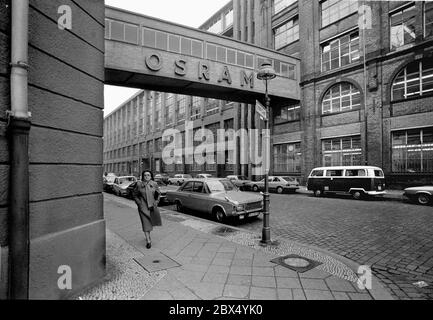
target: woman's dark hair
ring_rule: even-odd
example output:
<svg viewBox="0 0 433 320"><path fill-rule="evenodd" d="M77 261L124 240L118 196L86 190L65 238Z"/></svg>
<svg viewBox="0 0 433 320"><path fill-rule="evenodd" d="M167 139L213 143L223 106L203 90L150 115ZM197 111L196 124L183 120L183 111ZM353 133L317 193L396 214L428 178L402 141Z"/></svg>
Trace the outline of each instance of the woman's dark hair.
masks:
<svg viewBox="0 0 433 320"><path fill-rule="evenodd" d="M145 181L144 176L145 173L150 173L151 177L151 180L155 180L154 179L153 173L149 170L146 170L142 172L141 180L144 181Z"/></svg>

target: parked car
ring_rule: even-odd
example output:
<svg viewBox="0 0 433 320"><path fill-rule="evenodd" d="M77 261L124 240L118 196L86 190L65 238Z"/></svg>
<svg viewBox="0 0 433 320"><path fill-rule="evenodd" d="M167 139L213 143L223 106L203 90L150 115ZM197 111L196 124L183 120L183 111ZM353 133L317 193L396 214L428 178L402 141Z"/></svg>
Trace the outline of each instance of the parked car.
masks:
<svg viewBox="0 0 433 320"><path fill-rule="evenodd" d="M258 216L263 210L262 197L256 194L241 192L229 179L210 178L206 180L200 179L191 179L187 181L176 191L167 190L167 201L175 203L177 211L193 210L206 213L214 217L217 221L221 222L230 217L241 219Z"/></svg>
<svg viewBox="0 0 433 320"><path fill-rule="evenodd" d="M386 193L385 188L385 177L381 168L372 166L336 166L332 167L324 167L314 168L309 175L307 185L307 189L313 191L315 196L320 196L326 193L349 193L356 199L360 199L368 195L382 195Z"/></svg>
<svg viewBox="0 0 433 320"><path fill-rule="evenodd" d="M249 180L247 177L240 175L228 175L226 178L228 179L242 191L249 190L253 181Z"/></svg>
<svg viewBox="0 0 433 320"><path fill-rule="evenodd" d="M286 176L268 176L268 187L270 192L276 192L280 194L284 192L295 193L298 188L299 190L299 183L297 179L292 177ZM253 191L265 190L264 189L265 180L263 179L259 181L249 183Z"/></svg>
<svg viewBox="0 0 433 320"><path fill-rule="evenodd" d="M137 181L137 178L134 176L119 176L121 177L116 177L113 184L113 193L117 195L118 196L128 196L128 189L127 191L128 186Z"/></svg>
<svg viewBox="0 0 433 320"><path fill-rule="evenodd" d="M103 191L108 192L112 192L113 190L113 184L116 177L117 176L113 173L108 173L107 175L103 176Z"/></svg>
<svg viewBox="0 0 433 320"><path fill-rule="evenodd" d="M411 187L404 189L404 191L403 196L409 200L413 202L415 202L421 205L425 205L432 204L433 202L433 185L428 185L426 186Z"/></svg>
<svg viewBox="0 0 433 320"><path fill-rule="evenodd" d="M161 192L160 201L160 203L164 203L167 202L166 199L166 194L168 190L176 190L180 187L172 185L168 185L165 183L160 179L154 179L157 184L158 184L160 192ZM141 180L137 180L137 182L135 182L134 182L127 187L127 193L126 197L132 199L132 193L136 185L136 183Z"/></svg>
<svg viewBox="0 0 433 320"><path fill-rule="evenodd" d="M189 174L175 174L173 178L169 178L168 181L169 184L175 184L180 185L185 181L188 179L190 179L193 177Z"/></svg>
<svg viewBox="0 0 433 320"><path fill-rule="evenodd" d="M195 177L195 178L200 179L206 179L214 177L210 174L197 174Z"/></svg>
<svg viewBox="0 0 433 320"><path fill-rule="evenodd" d="M162 181L166 184L168 184L168 181L170 177L169 174L163 173L159 174L155 174L154 178L156 182L157 178L158 179Z"/></svg>

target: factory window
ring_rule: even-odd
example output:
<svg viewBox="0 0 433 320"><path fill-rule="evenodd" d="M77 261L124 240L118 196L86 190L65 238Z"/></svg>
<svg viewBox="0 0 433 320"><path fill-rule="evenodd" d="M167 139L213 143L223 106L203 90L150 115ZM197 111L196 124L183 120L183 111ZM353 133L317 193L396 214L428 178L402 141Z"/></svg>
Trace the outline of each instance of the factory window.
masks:
<svg viewBox="0 0 433 320"><path fill-rule="evenodd" d="M168 94L166 99L166 103L165 110L166 111L165 118L166 126L169 126L173 124L174 120L174 98L173 94Z"/></svg>
<svg viewBox="0 0 433 320"><path fill-rule="evenodd" d="M433 2L431 1L425 1L424 4L424 37L429 37L433 36Z"/></svg>
<svg viewBox="0 0 433 320"><path fill-rule="evenodd" d="M202 98L198 97L193 97L192 101L191 112L191 120L193 120L198 119L201 115L201 106Z"/></svg>
<svg viewBox="0 0 433 320"><path fill-rule="evenodd" d="M390 16L390 42L392 50L413 42L415 41L415 25L416 13L415 4L410 5L410 6L392 13Z"/></svg>
<svg viewBox="0 0 433 320"><path fill-rule="evenodd" d="M273 146L274 158L273 156L274 166L274 172L283 173L301 173L301 146L300 141L296 143L292 143L278 144Z"/></svg>
<svg viewBox="0 0 433 320"><path fill-rule="evenodd" d="M295 121L300 119L300 106L298 105L288 105L290 106L278 107L274 108L273 112L274 122L276 124L291 121Z"/></svg>
<svg viewBox="0 0 433 320"><path fill-rule="evenodd" d="M296 0L274 0L273 3L273 14L277 14L278 13L287 7L296 2L298 1Z"/></svg>
<svg viewBox="0 0 433 320"><path fill-rule="evenodd" d="M358 61L360 56L359 53L359 35L357 31L345 35L336 39L323 43L321 47L322 71L326 71L338 68L349 64Z"/></svg>
<svg viewBox="0 0 433 320"><path fill-rule="evenodd" d="M333 113L354 109L360 106L361 100L361 96L360 92L356 87L349 83L344 82L335 85L330 88L326 93L322 101L322 114Z"/></svg>
<svg viewBox="0 0 433 320"><path fill-rule="evenodd" d="M433 127L429 127L430 128L415 129L396 131L392 133L392 171L398 173L429 173L433 172Z"/></svg>
<svg viewBox="0 0 433 320"><path fill-rule="evenodd" d="M326 0L321 3L321 18L322 28L351 14L358 11L358 1L354 0Z"/></svg>
<svg viewBox="0 0 433 320"><path fill-rule="evenodd" d="M299 26L298 17L295 18L288 21L284 24L274 29L274 37L275 49L277 50L299 39Z"/></svg>
<svg viewBox="0 0 433 320"><path fill-rule="evenodd" d="M392 100L399 100L406 99L411 97L420 96L433 93L433 62L431 58L419 60L409 63L403 70L399 72L392 85Z"/></svg>
<svg viewBox="0 0 433 320"><path fill-rule="evenodd" d="M326 139L322 140L322 144L323 166L340 166L361 165L362 159L362 155L361 140L360 136L353 136L349 137Z"/></svg>
<svg viewBox="0 0 433 320"><path fill-rule="evenodd" d="M215 114L219 112L219 100L211 98L207 99L205 107L206 113L206 115L210 115Z"/></svg>

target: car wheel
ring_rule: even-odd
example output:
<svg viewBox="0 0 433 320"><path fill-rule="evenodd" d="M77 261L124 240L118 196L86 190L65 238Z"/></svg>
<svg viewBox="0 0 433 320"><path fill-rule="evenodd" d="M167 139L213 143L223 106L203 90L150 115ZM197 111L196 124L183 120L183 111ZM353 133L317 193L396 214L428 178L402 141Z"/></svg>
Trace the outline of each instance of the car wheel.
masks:
<svg viewBox="0 0 433 320"><path fill-rule="evenodd" d="M363 198L364 194L362 191L354 191L353 193L352 191L352 196L355 200L359 200Z"/></svg>
<svg viewBox="0 0 433 320"><path fill-rule="evenodd" d="M283 192L283 188L281 187L277 187L276 191L278 194L282 194Z"/></svg>
<svg viewBox="0 0 433 320"><path fill-rule="evenodd" d="M429 204L430 200L430 196L426 194L425 194L422 193L417 196L417 203L421 205L425 205Z"/></svg>
<svg viewBox="0 0 433 320"><path fill-rule="evenodd" d="M323 191L319 189L312 191L314 192L314 196L317 197L321 197L323 195Z"/></svg>
<svg viewBox="0 0 433 320"><path fill-rule="evenodd" d="M225 221L226 217L222 209L218 208L217 207L214 211L214 215L216 220L221 223Z"/></svg>
<svg viewBox="0 0 433 320"><path fill-rule="evenodd" d="M253 189L253 191L257 192L259 189L257 185L254 185L252 189Z"/></svg>
<svg viewBox="0 0 433 320"><path fill-rule="evenodd" d="M177 200L175 203L176 205L176 210L179 212L183 212L183 207L180 201Z"/></svg>

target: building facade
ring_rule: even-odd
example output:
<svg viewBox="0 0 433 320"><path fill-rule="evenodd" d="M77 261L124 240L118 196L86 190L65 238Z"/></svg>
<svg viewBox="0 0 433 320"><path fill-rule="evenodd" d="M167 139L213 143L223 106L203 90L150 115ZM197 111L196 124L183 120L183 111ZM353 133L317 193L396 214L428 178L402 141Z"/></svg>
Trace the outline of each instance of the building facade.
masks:
<svg viewBox="0 0 433 320"><path fill-rule="evenodd" d="M271 106L271 173L298 176L304 181L312 167L326 165L351 165L364 164L380 166L384 169L389 185L398 187L431 182L433 178L433 42L433 2L421 1L289 0L232 0L202 25L202 29L279 51L301 59L301 98L299 103L276 108ZM182 129L182 121L194 120L194 128L206 127L215 130L219 128L263 128L263 122L256 114L254 105L143 90L123 104L104 119L104 170L120 174L129 173L138 175L141 169L149 168L156 172L207 172L220 176L233 173L253 177L253 165L228 164L224 165L206 164L201 166L178 164L166 166L161 162L162 130L171 126ZM279 73L290 75L291 67L272 60L274 69Z"/></svg>

